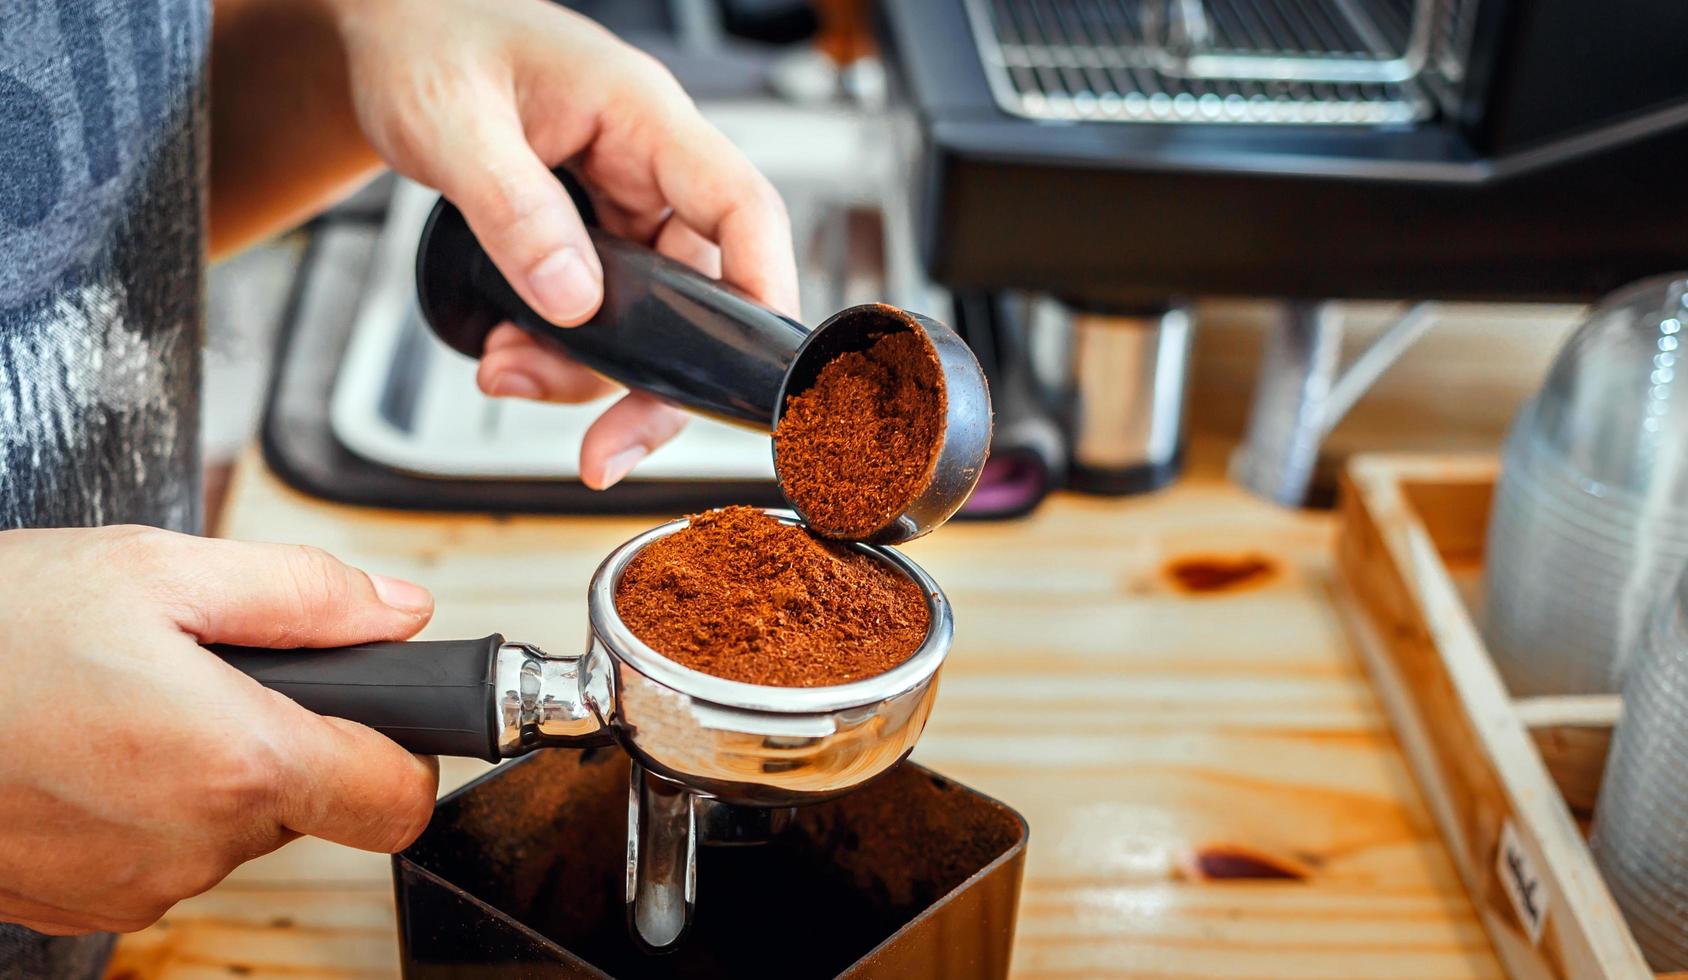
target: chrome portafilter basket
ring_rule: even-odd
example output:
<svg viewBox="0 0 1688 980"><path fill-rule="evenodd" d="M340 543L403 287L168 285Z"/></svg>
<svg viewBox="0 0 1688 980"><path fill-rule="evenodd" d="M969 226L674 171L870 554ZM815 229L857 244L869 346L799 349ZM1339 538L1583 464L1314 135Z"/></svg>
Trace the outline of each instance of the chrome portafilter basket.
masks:
<svg viewBox="0 0 1688 980"><path fill-rule="evenodd" d="M935 695L937 673L949 649L953 629L947 600L922 569L894 550L855 545L917 582L927 600L930 624L925 642L909 659L886 673L848 684L821 688L781 688L732 681L686 668L661 656L634 636L618 615L613 598L622 572L645 545L686 525L680 520L649 531L617 549L595 573L587 595L592 634L581 686L589 698L610 690L614 695L594 708L635 762L629 805L628 898L632 928L642 941L654 948L667 948L681 936L695 897L696 846L701 843L754 843L778 827L782 809L835 797L886 771L910 753L923 729ZM793 515L771 512L787 523L797 523ZM535 725L543 745L543 717Z"/></svg>
<svg viewBox="0 0 1688 980"><path fill-rule="evenodd" d="M939 587L921 568L891 548L850 544L913 580L926 597L930 624L925 641L907 661L874 677L831 687L783 688L732 681L689 669L664 657L635 637L615 610L615 590L626 567L647 544L688 526L683 518L652 529L621 545L599 566L587 590L590 630L587 648L579 654L555 654L495 635L473 640L386 643L317 650L278 650L223 646L212 648L232 666L316 712L367 724L416 753L505 759L546 747L583 748L615 741L633 760L628 813L627 900L630 929L650 950L672 949L684 934L696 899L696 847L755 843L778 831L791 807L835 798L888 770L911 752L925 724L954 631L950 608ZM790 512L768 511L783 523L798 523Z"/></svg>

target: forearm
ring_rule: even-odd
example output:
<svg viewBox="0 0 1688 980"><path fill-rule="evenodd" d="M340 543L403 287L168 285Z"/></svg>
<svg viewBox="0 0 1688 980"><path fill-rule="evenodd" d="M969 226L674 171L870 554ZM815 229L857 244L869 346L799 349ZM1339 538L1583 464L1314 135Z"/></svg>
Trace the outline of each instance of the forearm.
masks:
<svg viewBox="0 0 1688 980"><path fill-rule="evenodd" d="M215 0L211 74L210 247L213 258L224 255L303 221L371 173L380 161L362 134L353 107L343 46L327 4L318 0Z"/></svg>

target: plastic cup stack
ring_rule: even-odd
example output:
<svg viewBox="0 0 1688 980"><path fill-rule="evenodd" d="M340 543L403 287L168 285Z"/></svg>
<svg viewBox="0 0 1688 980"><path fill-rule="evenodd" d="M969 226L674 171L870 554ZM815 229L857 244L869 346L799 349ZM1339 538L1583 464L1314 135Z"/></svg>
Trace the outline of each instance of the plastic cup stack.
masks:
<svg viewBox="0 0 1688 980"><path fill-rule="evenodd" d="M1651 966L1659 972L1688 970L1688 764L1688 632L1688 576L1684 576L1651 618L1623 686L1623 715L1614 736L1597 805L1591 847L1605 880Z"/></svg>
<svg viewBox="0 0 1688 980"><path fill-rule="evenodd" d="M1681 344L1688 340L1688 278L1677 274L1632 285L1603 301L1561 350L1541 391L1520 412L1509 435L1491 514L1485 565L1484 638L1514 696L1608 693L1618 690L1626 659L1639 643L1649 613L1688 561L1688 373Z"/></svg>

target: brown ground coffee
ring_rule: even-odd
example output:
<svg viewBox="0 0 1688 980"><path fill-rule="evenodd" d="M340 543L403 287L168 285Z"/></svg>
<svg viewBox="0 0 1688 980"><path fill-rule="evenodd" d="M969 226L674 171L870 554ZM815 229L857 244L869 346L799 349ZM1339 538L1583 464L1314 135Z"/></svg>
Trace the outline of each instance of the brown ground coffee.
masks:
<svg viewBox="0 0 1688 980"><path fill-rule="evenodd" d="M812 687L846 683L882 673L908 659L925 639L929 618L924 594L914 582L878 560L776 520L755 508L735 506L690 517L691 526L650 543L630 562L617 587L615 606L632 633L659 653L685 666L728 679L773 686Z"/></svg>
<svg viewBox="0 0 1688 980"><path fill-rule="evenodd" d="M889 332L865 351L842 354L823 367L812 387L789 398L773 438L781 487L812 529L825 537L861 539L889 524L928 486L942 441L946 401L937 355L923 335L912 330Z"/></svg>

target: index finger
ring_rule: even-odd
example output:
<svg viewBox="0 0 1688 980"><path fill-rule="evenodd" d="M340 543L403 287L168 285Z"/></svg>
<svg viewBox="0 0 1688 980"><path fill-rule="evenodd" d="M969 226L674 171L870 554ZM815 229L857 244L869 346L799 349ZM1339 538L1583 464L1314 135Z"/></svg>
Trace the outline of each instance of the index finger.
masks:
<svg viewBox="0 0 1688 980"><path fill-rule="evenodd" d="M798 315L798 285L790 225L783 201L772 185L727 138L698 115L680 126L657 154L654 171L659 190L684 223L721 247L722 279L773 308L794 317Z"/></svg>

